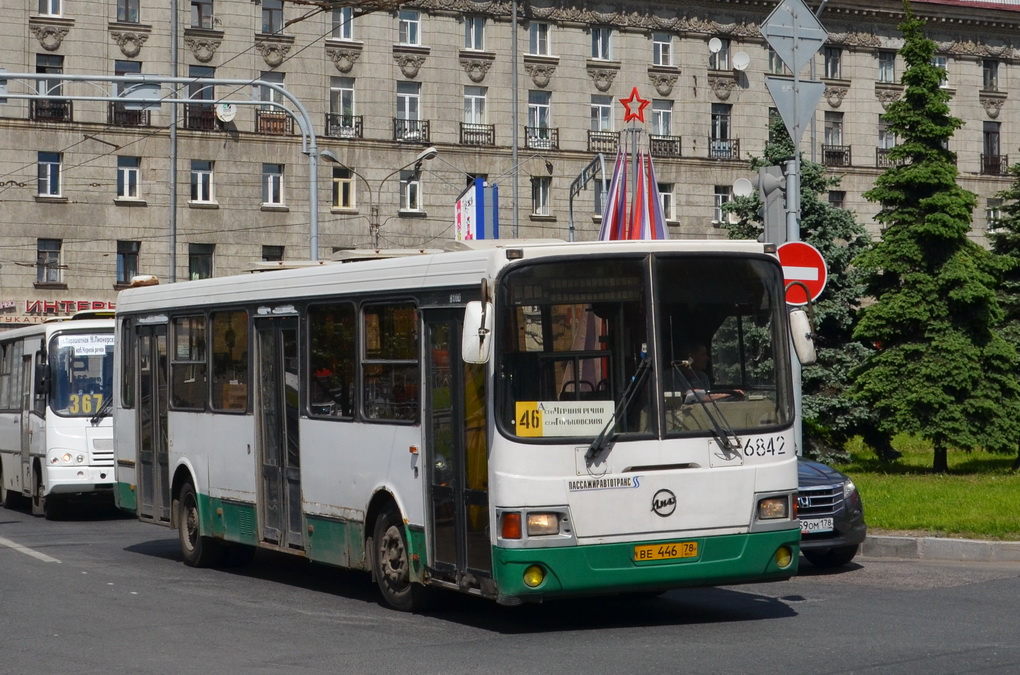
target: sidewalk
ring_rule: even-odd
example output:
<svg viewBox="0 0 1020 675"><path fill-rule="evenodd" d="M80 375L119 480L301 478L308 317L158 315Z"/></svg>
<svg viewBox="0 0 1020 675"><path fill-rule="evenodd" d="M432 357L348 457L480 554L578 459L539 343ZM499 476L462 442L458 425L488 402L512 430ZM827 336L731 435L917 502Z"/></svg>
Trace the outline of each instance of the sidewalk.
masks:
<svg viewBox="0 0 1020 675"><path fill-rule="evenodd" d="M860 554L864 557L989 562L1013 562L1020 563L1020 541L988 541L932 537L901 536L869 533L862 546Z"/></svg>

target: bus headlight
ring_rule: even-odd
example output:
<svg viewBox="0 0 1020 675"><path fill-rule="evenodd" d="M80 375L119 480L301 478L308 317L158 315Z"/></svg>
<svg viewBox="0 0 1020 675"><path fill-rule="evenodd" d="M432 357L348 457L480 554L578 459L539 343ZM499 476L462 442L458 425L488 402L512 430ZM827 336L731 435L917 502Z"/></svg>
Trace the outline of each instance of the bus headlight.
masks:
<svg viewBox="0 0 1020 675"><path fill-rule="evenodd" d="M780 519L785 519L789 518L789 498L786 496L778 496L761 499L758 503L757 515L759 520Z"/></svg>
<svg viewBox="0 0 1020 675"><path fill-rule="evenodd" d="M527 532L529 536L544 535L553 535L559 533L559 513L537 512L539 513L527 513Z"/></svg>

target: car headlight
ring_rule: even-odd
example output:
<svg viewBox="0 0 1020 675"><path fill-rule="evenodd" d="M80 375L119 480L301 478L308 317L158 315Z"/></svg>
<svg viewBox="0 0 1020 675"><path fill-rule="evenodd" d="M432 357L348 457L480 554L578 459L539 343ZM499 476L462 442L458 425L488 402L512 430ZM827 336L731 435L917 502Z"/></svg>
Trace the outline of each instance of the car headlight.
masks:
<svg viewBox="0 0 1020 675"><path fill-rule="evenodd" d="M850 499L853 494L857 491L856 487L852 480L847 480L843 485L843 493L844 499Z"/></svg>

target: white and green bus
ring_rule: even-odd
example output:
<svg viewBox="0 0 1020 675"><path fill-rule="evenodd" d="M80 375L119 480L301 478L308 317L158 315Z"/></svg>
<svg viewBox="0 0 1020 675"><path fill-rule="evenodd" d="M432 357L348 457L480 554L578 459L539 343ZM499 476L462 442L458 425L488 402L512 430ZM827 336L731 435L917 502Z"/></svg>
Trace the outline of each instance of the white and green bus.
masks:
<svg viewBox="0 0 1020 675"><path fill-rule="evenodd" d="M569 596L663 591L670 588L786 579L796 573L800 532L794 508L797 479L789 317L780 265L769 246L752 242L533 242L496 240L375 259L124 290L118 299L115 415L118 503L142 520L177 528L184 562L200 567L249 560L257 547L286 552L318 562L370 571L388 604L407 611L421 606L429 587L457 590L510 604ZM694 385L684 345L702 343L710 352L711 389Z"/></svg>
<svg viewBox="0 0 1020 675"><path fill-rule="evenodd" d="M114 318L98 318L92 313L84 313L65 320L58 320L0 332L0 502L10 508L28 499L34 514L54 518L65 513L70 501L76 497L112 501L115 477L112 420L109 413L112 402L114 351Z"/></svg>

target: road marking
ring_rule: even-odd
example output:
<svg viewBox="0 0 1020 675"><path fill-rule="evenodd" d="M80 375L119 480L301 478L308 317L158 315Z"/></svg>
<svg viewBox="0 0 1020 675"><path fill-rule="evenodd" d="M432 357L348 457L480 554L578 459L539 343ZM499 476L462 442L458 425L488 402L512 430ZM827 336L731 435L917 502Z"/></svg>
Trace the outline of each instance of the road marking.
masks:
<svg viewBox="0 0 1020 675"><path fill-rule="evenodd" d="M808 280L815 281L819 279L819 269L815 267L787 266L783 266L784 275L787 279Z"/></svg>
<svg viewBox="0 0 1020 675"><path fill-rule="evenodd" d="M60 563L60 560L49 556L45 554L23 546L0 536L0 545L2 545L30 556L44 562L49 562Z"/></svg>

